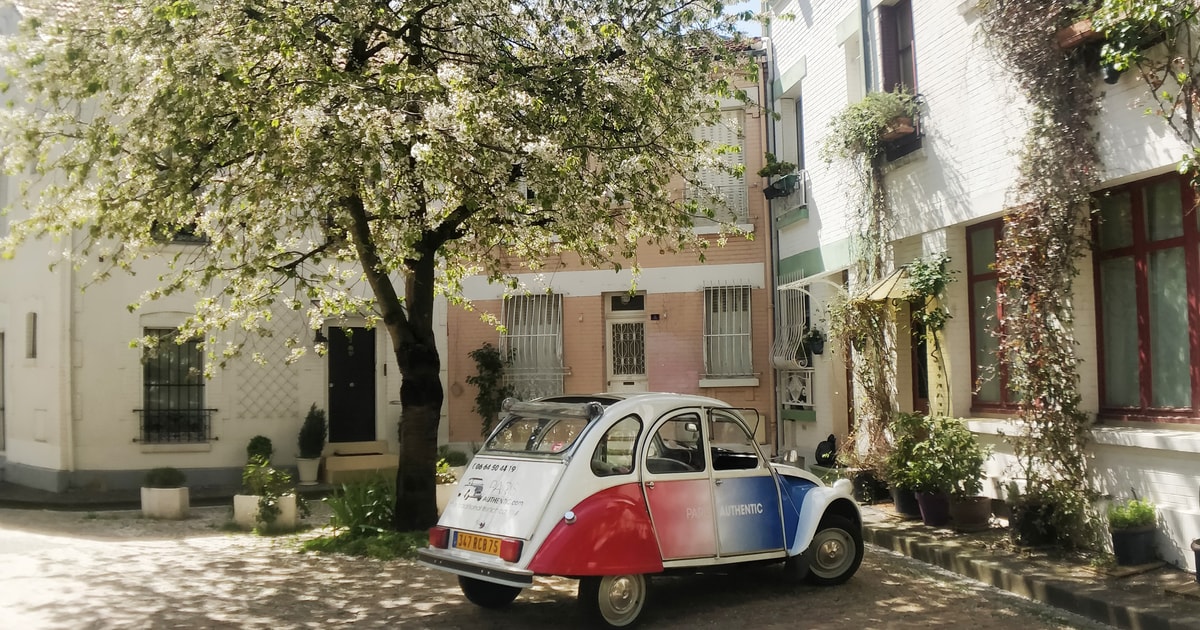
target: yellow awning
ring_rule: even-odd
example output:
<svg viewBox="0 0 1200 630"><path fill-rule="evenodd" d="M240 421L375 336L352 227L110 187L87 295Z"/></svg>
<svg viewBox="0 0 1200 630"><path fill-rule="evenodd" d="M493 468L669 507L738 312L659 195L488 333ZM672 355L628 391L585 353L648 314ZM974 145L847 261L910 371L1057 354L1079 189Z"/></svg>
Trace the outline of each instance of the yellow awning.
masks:
<svg viewBox="0 0 1200 630"><path fill-rule="evenodd" d="M901 266L869 287L865 292L866 299L873 301L882 301L900 299L905 299L911 291L911 286L907 266Z"/></svg>

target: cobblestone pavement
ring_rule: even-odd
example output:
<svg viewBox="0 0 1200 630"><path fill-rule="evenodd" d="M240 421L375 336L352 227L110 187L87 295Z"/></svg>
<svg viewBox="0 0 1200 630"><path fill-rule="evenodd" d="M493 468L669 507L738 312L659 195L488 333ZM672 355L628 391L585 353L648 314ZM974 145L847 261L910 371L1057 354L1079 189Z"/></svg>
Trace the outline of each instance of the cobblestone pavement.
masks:
<svg viewBox="0 0 1200 630"><path fill-rule="evenodd" d="M453 577L406 561L382 561L298 552L298 539L328 532L319 528L293 536L265 537L222 530L229 517L228 508L197 508L186 522L161 522L142 519L137 511L86 513L0 509L0 628L43 629L121 628L322 628L333 627L480 628L577 627L585 621L575 602L576 582L564 579L542 579L505 611L485 611L465 602ZM764 567L731 574L656 578L643 619L646 627L695 629L740 627L830 629L970 628L974 630L1080 628L1092 630L1104 627L939 571L907 558L869 547L866 562L853 580L839 587L821 588L785 584L777 567ZM311 522L325 523L319 508Z"/></svg>

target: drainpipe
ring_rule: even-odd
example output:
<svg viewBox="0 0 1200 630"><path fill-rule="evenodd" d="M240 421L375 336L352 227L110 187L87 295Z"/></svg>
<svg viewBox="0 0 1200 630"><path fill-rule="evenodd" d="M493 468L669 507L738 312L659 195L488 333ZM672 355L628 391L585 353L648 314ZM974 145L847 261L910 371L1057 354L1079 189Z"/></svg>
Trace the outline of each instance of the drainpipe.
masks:
<svg viewBox="0 0 1200 630"><path fill-rule="evenodd" d="M764 200L769 244L769 259L768 306L770 326L768 336L769 348L773 350L778 327L777 318L778 267L779 249L775 218L770 200ZM775 64L773 42L769 36L761 38L766 55L764 61L760 63L761 89L764 109L771 111L774 106L774 95L773 84ZM778 380L773 361L768 361L768 372L771 381L770 394L771 407L774 412L775 423L774 452L779 457L783 441L782 410L778 394ZM763 118L766 128L766 144L769 151L774 152L776 148L775 125L772 118L768 116Z"/></svg>

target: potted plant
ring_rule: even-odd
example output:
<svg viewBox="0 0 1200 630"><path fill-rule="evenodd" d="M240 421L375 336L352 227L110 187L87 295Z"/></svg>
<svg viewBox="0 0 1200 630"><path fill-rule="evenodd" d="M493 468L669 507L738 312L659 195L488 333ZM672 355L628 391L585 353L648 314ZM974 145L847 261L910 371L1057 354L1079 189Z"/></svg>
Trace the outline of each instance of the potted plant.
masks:
<svg viewBox="0 0 1200 630"><path fill-rule="evenodd" d="M792 193L795 189L798 178L796 171L797 165L790 162L778 160L772 152L764 153L765 165L756 173L761 177L767 178L772 181L764 190L765 199L772 199L786 196Z"/></svg>
<svg viewBox="0 0 1200 630"><path fill-rule="evenodd" d="M1108 521L1114 554L1118 565L1123 566L1146 564L1155 560L1154 543L1157 517L1155 505L1146 500L1139 499L1135 496L1132 500L1112 504L1108 510Z"/></svg>
<svg viewBox="0 0 1200 630"><path fill-rule="evenodd" d="M961 420L941 418L936 422L933 436L941 445L949 490L949 511L953 527L960 531L980 531L989 528L991 517L991 498L982 495L983 483L983 465L990 454L990 448L980 445L976 437Z"/></svg>
<svg viewBox="0 0 1200 630"><path fill-rule="evenodd" d="M870 92L862 100L851 104L833 119L826 145L827 154L839 157L859 157L870 160L882 153L886 144L916 132L914 121L918 118L919 105L914 95L901 89L890 92Z"/></svg>
<svg viewBox="0 0 1200 630"><path fill-rule="evenodd" d="M234 495L234 522L243 529L253 529L261 532L270 531L290 531L296 529L300 512L306 512L306 504L294 493L291 474L273 467L268 460L256 455L244 467L242 475L242 494Z"/></svg>
<svg viewBox="0 0 1200 630"><path fill-rule="evenodd" d="M320 409L313 403L304 420L298 436L298 445L299 453L297 461L298 476L300 485L315 485L317 481L321 459L327 433L326 419L324 410Z"/></svg>
<svg viewBox="0 0 1200 630"><path fill-rule="evenodd" d="M437 511L439 515L443 513L455 491L458 478L452 470L447 458L442 458L437 461L435 474L436 484L436 499Z"/></svg>
<svg viewBox="0 0 1200 630"><path fill-rule="evenodd" d="M915 455L915 444L927 434L926 419L921 414L911 413L898 413L890 425L892 439L891 448L884 463L885 477L891 489L894 508L902 517L912 519L921 518L920 509L916 499L917 480L913 477L911 463Z"/></svg>
<svg viewBox="0 0 1200 630"><path fill-rule="evenodd" d="M824 335L819 329L813 328L807 328L802 338L802 342L807 349L814 355L822 355L826 340Z"/></svg>
<svg viewBox="0 0 1200 630"><path fill-rule="evenodd" d="M148 518L179 520L187 518L189 510L189 491L185 485L186 475L180 470L170 467L158 467L146 472L141 490L141 507L143 515Z"/></svg>

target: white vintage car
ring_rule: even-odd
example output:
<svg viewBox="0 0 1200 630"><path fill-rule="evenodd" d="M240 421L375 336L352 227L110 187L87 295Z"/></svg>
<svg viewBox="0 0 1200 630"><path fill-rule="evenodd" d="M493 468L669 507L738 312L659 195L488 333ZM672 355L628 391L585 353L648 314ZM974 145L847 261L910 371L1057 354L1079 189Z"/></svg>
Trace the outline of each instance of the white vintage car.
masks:
<svg viewBox="0 0 1200 630"><path fill-rule="evenodd" d="M472 461L419 557L420 563L456 574L466 599L489 609L507 605L539 575L579 578L579 599L596 619L611 627L624 627L636 622L646 601L648 576L752 562L783 562L788 576L827 586L847 581L860 567L864 549L859 508L852 498L848 480L827 487L812 474L792 466L769 462L758 446L746 417L758 418L753 410L738 410L716 399L691 395L641 393L554 397L535 402L504 401L505 415Z"/></svg>

